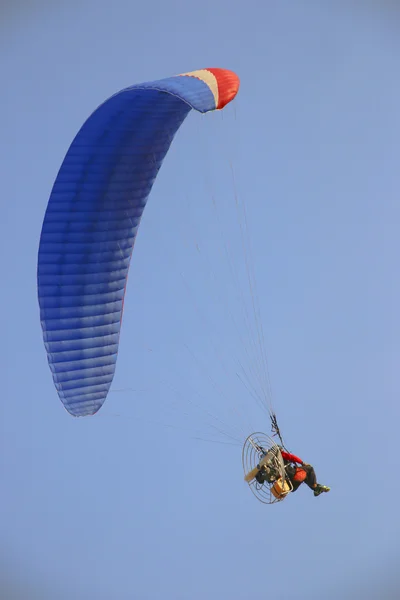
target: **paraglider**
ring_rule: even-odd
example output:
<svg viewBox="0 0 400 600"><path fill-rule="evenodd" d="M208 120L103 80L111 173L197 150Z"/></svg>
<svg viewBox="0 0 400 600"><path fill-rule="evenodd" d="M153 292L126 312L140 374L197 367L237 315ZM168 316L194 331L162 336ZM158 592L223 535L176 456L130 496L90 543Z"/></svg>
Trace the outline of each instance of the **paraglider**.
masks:
<svg viewBox="0 0 400 600"><path fill-rule="evenodd" d="M262 503L270 504L284 500L290 493L294 493L303 482L314 492L314 496L318 496L322 493L331 491L329 487L318 483L314 468L295 455L289 452L281 445L276 444L272 438L262 433L253 433L245 440L242 451L242 460L244 472L244 478L253 493ZM280 438L283 443L275 415L271 416L273 432Z"/></svg>
<svg viewBox="0 0 400 600"><path fill-rule="evenodd" d="M306 463L301 459L295 455L285 451L281 446L280 450L284 463L286 473L292 485L292 491L295 492L303 482L314 492L314 496L318 496L322 493L331 491L329 487L318 483L315 471L312 465Z"/></svg>
<svg viewBox="0 0 400 600"><path fill-rule="evenodd" d="M212 68L136 85L122 90L100 105L83 125L70 146L53 186L44 219L39 246L37 275L41 325L48 361L59 396L67 411L74 416L94 415L102 406L108 394L115 372L127 278L132 252L143 211L159 169L175 135L191 109L203 113L224 108L237 94L239 87L238 76L229 70Z"/></svg>
<svg viewBox="0 0 400 600"><path fill-rule="evenodd" d="M74 416L95 415L104 404L115 374L128 273L135 240L146 203L159 170L177 131L192 109L202 113L222 109L235 98L239 88L239 79L234 72L216 68L196 71L156 81L133 85L113 95L96 109L83 125L70 146L54 183L45 214L39 244L37 275L40 318L48 361L59 397L67 411ZM260 501L268 504L281 501L305 482L318 495L331 489L317 483L314 469L285 448L274 411L270 409L273 434L280 438L280 445L264 433L251 434L245 441L242 453L245 480ZM247 218L244 208L244 226L241 230L245 261L257 335L255 346L261 352L254 366L261 388L268 391L269 378L263 346L264 336L258 310L249 252L246 248ZM250 393L262 404L267 392L260 396L250 383ZM235 194L237 209L240 204Z"/></svg>

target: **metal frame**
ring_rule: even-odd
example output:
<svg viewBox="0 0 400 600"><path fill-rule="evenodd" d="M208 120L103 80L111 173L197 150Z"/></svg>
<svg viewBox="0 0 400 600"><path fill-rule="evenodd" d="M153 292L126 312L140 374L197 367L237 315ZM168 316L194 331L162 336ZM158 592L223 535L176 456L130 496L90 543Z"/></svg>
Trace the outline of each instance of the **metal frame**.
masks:
<svg viewBox="0 0 400 600"><path fill-rule="evenodd" d="M244 443L242 451L242 461L245 477L245 481L250 475L251 479L246 481L252 492L260 502L267 504L271 504L282 501L294 489L286 473L283 459L279 448L272 438L266 434L261 432L255 432L248 436ZM275 498L271 491L274 482L270 483L266 481L261 484L254 478L265 460L267 453L272 450L275 457L275 466L282 479L289 485L290 489L283 498Z"/></svg>

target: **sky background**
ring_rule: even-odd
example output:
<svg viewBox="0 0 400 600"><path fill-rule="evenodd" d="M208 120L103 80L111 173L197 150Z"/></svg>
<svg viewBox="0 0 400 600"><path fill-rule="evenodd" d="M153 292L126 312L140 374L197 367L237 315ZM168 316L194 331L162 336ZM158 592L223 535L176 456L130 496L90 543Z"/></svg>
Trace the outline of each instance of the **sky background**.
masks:
<svg viewBox="0 0 400 600"><path fill-rule="evenodd" d="M394 2L292 2L184 1L71 1L2 4L0 23L0 68L3 82L0 105L2 293L0 297L3 335L0 353L4 386L1 407L1 447L0 588L3 598L155 600L246 600L253 596L281 599L398 598L400 583L395 571L400 558L398 451L400 328L398 266L400 221L398 147L400 133L399 12ZM233 69L242 79L238 99L219 114L190 114L178 134L160 172L144 215L132 259L116 375L107 401L96 417L74 419L65 411L54 388L43 345L36 289L37 252L42 222L51 188L69 144L88 115L108 96L131 84L211 66ZM306 486L282 503L267 507L256 501L243 480L240 445L253 430L270 432L268 420L236 376L238 359L253 370L245 316L237 292L242 289L251 308L239 226L234 193L245 204L275 408L288 448L315 466L319 479L333 490L316 499ZM217 421L225 433L239 438L236 446L228 436L210 436ZM222 241L227 240L238 281L233 278Z"/></svg>

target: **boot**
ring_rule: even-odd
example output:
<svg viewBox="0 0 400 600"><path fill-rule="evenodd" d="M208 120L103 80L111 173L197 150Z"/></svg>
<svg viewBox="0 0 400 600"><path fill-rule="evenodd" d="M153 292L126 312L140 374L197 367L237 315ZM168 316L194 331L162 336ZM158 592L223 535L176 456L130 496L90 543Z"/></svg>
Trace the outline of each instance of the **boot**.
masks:
<svg viewBox="0 0 400 600"><path fill-rule="evenodd" d="M330 491L330 487L319 484L318 483L314 489L314 496L319 496L321 493Z"/></svg>

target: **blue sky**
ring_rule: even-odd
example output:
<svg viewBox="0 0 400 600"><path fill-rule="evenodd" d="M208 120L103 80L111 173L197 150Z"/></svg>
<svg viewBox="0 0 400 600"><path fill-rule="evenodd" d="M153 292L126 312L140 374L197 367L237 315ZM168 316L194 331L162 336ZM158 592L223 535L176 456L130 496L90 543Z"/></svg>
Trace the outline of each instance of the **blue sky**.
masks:
<svg viewBox="0 0 400 600"><path fill-rule="evenodd" d="M399 586L394 570L399 558L398 480L397 476L399 328L399 191L398 142L400 136L398 65L400 48L395 25L398 14L390 2L351 11L346 3L288 2L149 2L141 4L122 0L107 3L86 1L6 7L1 23L0 62L4 87L1 95L2 217L1 226L3 340L0 357L5 384L1 410L1 586L25 598L151 600L246 599L256 594L278 598L389 598ZM55 391L43 347L36 294L36 261L41 224L53 181L70 142L85 119L104 99L127 85L209 66L231 68L242 78L238 99L221 114L190 115L175 139L155 185L142 222L131 265L117 371L111 394L95 418L74 419L65 412ZM252 429L269 431L268 421L236 377L236 359L246 362L246 323L221 240L227 239L238 277L250 302L236 213L231 165L239 198L245 202L275 406L289 448L315 466L320 480L332 486L331 493L315 499L306 487L276 507L259 504L243 482L240 442ZM239 436L239 445L206 442L214 421L209 412L222 421L225 432Z"/></svg>

